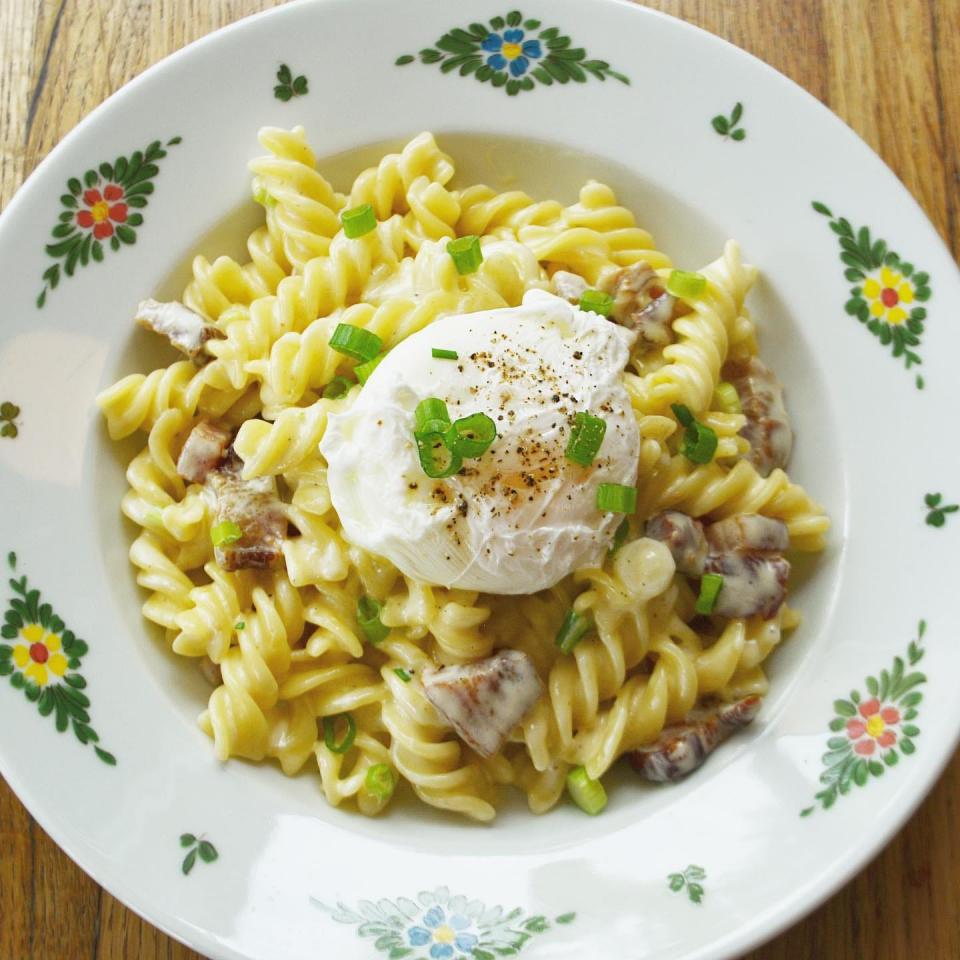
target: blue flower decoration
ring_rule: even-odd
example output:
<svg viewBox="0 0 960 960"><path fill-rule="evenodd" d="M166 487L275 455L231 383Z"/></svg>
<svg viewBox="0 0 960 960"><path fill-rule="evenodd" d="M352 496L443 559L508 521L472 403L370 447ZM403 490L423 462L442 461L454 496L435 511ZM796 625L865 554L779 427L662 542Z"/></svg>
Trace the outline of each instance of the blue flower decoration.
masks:
<svg viewBox="0 0 960 960"><path fill-rule="evenodd" d="M468 932L468 928L472 926L471 919L459 914L453 914L448 919L442 907L432 906L422 917L423 926L417 925L408 929L408 938L411 946L417 947L430 945L429 956L435 960L451 960L457 952L462 956L471 956L479 941L475 934Z"/></svg>
<svg viewBox="0 0 960 960"><path fill-rule="evenodd" d="M482 48L491 54L487 59L487 64L496 71L508 70L513 77L520 77L527 71L531 59L540 59L543 55L540 41L536 39L524 40L525 32L520 29L507 29L503 34L491 33L481 42Z"/></svg>

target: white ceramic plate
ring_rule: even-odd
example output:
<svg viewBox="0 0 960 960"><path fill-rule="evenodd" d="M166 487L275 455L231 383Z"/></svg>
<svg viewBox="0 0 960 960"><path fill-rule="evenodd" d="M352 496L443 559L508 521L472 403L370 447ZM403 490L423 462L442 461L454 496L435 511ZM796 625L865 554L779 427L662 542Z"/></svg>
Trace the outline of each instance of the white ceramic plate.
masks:
<svg viewBox="0 0 960 960"><path fill-rule="evenodd" d="M36 171L0 221L0 286L6 303L0 365L5 435L0 438L4 548L13 567L1 658L0 737L2 773L44 827L100 883L163 929L216 958L727 958L772 935L851 877L912 813L955 747L955 602L959 516L944 510L960 497L949 415L960 403L957 269L926 218L889 170L840 121L792 83L744 53L696 29L626 3L531 0L516 15L492 0L334 0L294 4L237 25L192 46L137 79L92 115ZM139 616L140 599L125 557L129 539L116 507L123 487L121 460L109 447L92 400L99 389L125 372L150 368L128 319L146 294L176 296L191 253L238 253L257 209L250 203L246 165L260 125L304 124L340 187L375 151L362 149L433 129L466 178L570 201L583 178L608 179L660 244L684 266L703 264L737 236L764 278L751 298L765 353L786 383L800 442L791 471L833 515L830 547L797 599L805 623L771 663L772 694L750 732L729 743L683 785L658 790L621 775L605 815L591 820L569 805L537 819L518 803L487 828L407 807L374 822L329 808L315 776L287 780L274 767L215 762L194 718L203 703L203 686L183 664L172 662ZM539 37L542 62L569 36L592 66L552 56L525 75L532 89L441 68L454 56L475 56L485 31ZM52 633L70 660L71 688L48 669L31 695L17 647ZM89 233L84 190L127 206L100 226L100 258ZM274 95L278 67L292 68L286 101ZM459 27L449 48L404 62ZM906 321L891 312L892 294L912 300Z"/></svg>

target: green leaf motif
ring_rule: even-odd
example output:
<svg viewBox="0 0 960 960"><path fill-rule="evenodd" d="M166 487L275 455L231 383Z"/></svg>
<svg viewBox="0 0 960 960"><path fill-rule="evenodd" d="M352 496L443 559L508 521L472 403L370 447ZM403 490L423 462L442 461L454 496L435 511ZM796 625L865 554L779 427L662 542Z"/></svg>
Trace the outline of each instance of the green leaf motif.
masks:
<svg viewBox="0 0 960 960"><path fill-rule="evenodd" d="M943 496L939 493L928 493L924 498L925 505L929 508L925 518L925 524L935 528L941 528L945 525L949 515L960 510L960 504L942 504Z"/></svg>
<svg viewBox="0 0 960 960"><path fill-rule="evenodd" d="M728 117L722 114L714 116L711 121L712 128L721 136L739 142L745 139L746 131L739 124L744 112L743 104L737 101Z"/></svg>
<svg viewBox="0 0 960 960"><path fill-rule="evenodd" d="M828 736L826 743L828 750L822 757L823 769L819 778L825 788L814 795L822 810L831 809L838 797L848 794L852 786L865 787L871 780L882 776L887 769L897 766L902 756L910 756L917 750L914 741L921 731L914 723L923 694L915 688L927 683L927 676L919 672L905 673L907 662L913 667L926 653L922 645L926 629L926 620L918 622L917 636L908 645L906 658L894 656L890 669L881 670L879 676L867 676L863 682L870 698L864 698L858 690L851 691L850 699L837 699L833 704L836 715L828 723L829 731L842 736ZM942 502L941 494L926 494L924 504L937 510ZM808 818L816 810L816 803L798 811L801 817ZM877 728L874 720L883 722ZM824 209L823 216L831 215Z"/></svg>

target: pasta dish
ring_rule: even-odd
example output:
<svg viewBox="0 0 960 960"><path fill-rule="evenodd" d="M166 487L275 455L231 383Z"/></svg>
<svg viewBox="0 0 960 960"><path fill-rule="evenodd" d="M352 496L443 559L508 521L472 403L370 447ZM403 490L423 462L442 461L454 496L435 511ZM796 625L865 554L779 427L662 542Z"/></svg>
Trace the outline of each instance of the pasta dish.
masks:
<svg viewBox="0 0 960 960"><path fill-rule="evenodd" d="M454 164L427 132L359 174L347 193L337 192L319 171L303 129L267 129L259 135L266 154L252 162L252 192L264 218L247 240L248 260L197 258L181 301L141 303L134 319L180 354L163 368L126 376L98 397L112 439L144 434L144 446L129 465L122 511L138 528L129 555L145 595L143 615L162 629L173 652L196 663L212 686L200 723L220 759L275 760L289 776L312 766L330 803L377 815L403 790L432 806L487 822L509 784L523 791L533 812L546 812L566 795L590 815L607 805L603 776L622 757L647 781L676 781L698 768L720 742L755 718L768 687L763 664L800 617L787 603L792 554L823 549L829 522L822 509L785 473L794 439L781 384L759 355L755 324L744 302L756 275L732 240L713 263L678 270L604 184L589 181L571 206L478 185L454 186Z"/></svg>

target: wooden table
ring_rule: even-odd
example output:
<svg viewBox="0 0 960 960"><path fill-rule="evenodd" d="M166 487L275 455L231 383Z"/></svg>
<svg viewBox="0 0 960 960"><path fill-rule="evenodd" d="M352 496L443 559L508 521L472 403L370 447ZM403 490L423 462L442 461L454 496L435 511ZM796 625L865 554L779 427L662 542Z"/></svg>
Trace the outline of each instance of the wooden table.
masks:
<svg viewBox="0 0 960 960"><path fill-rule="evenodd" d="M960 253L960 0L648 0L648 5L689 20L740 45L795 79L844 118L892 167L918 199L955 253ZM5 205L24 178L73 126L105 98L152 63L194 39L250 13L278 4L281 0L0 0L0 206ZM810 917L750 956L750 960L952 960L960 956L960 765L959 755L909 825L861 875ZM167 938L100 889L51 842L0 780L0 957L4 960L196 960L198 955Z"/></svg>

